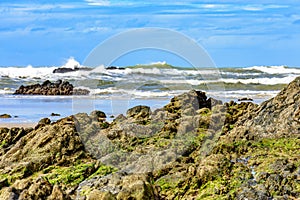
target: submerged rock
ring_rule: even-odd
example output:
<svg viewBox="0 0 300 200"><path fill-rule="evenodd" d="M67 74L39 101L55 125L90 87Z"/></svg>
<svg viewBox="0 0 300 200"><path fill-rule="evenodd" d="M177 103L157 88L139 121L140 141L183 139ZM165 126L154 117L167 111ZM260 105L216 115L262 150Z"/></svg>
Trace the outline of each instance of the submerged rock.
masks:
<svg viewBox="0 0 300 200"><path fill-rule="evenodd" d="M87 95L91 92L85 89L75 89L72 84L71 84L67 81L58 80L58 81L53 83L48 80L41 84L43 85L37 84L26 86L21 85L14 93L14 95Z"/></svg>

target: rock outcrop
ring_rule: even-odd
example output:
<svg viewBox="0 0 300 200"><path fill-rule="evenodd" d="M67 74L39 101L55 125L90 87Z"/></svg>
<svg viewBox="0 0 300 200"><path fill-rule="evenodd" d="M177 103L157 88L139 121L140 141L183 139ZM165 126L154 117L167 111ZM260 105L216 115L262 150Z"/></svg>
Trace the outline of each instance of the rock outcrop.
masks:
<svg viewBox="0 0 300 200"><path fill-rule="evenodd" d="M75 89L73 85L66 81L58 80L59 81L53 83L48 80L41 84L37 84L26 86L21 85L15 92L14 94L17 95L87 95L91 92L85 89Z"/></svg>
<svg viewBox="0 0 300 200"><path fill-rule="evenodd" d="M85 71L90 71L93 69L91 68L78 68L80 67L68 68L62 67L60 68L55 69L54 68L53 73L66 73L70 72Z"/></svg>
<svg viewBox="0 0 300 200"><path fill-rule="evenodd" d="M243 138L250 139L248 138L279 137L286 137L292 135L300 135L300 77L298 77L282 90L278 95L271 99L264 102L258 107L254 110L248 115L243 116L235 125L234 131L233 129L230 135L236 139Z"/></svg>
<svg viewBox="0 0 300 200"><path fill-rule="evenodd" d="M42 119L34 129L12 128L14 129L0 128L0 199L156 199L296 199L300 197L300 145L298 117L299 109L300 79L296 79L274 98L259 105L249 102L236 103L232 102L226 103L207 97L205 93L193 90L175 97L165 107L152 111L148 106L136 106L127 111L126 116L120 114L110 123L106 121L106 114L101 111L94 111L89 114L81 113L53 122L49 118Z"/></svg>

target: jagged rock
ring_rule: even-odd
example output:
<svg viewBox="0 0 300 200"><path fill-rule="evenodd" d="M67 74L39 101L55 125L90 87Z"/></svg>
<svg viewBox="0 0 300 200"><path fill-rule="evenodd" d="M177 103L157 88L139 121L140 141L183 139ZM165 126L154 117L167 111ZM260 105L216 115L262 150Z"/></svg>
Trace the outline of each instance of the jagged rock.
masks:
<svg viewBox="0 0 300 200"><path fill-rule="evenodd" d="M41 165L44 168L54 163L58 163L65 164L72 163L83 151L83 144L82 144L79 136L76 131L72 117L71 117L60 120L56 123L52 125L46 125L37 129L33 130L22 137L17 141L15 145L10 148L5 154L1 156L0 163L1 169L0 174L9 174L19 172L20 174L20 178L29 176L33 173L41 169Z"/></svg>
<svg viewBox="0 0 300 200"><path fill-rule="evenodd" d="M300 99L300 77L298 77L282 90L278 95L271 99L264 102L256 109L255 109L250 113L244 116L235 124L235 128L231 132L231 136L236 139L245 138L253 138L272 137L281 135L284 136L299 134L300 126L300 105L299 107Z"/></svg>
<svg viewBox="0 0 300 200"><path fill-rule="evenodd" d="M58 80L58 81L53 83L48 80L41 84L43 85L37 84L26 86L21 85L14 93L14 95L88 95L89 91L85 89L74 89L73 85L71 84L67 81Z"/></svg>
<svg viewBox="0 0 300 200"><path fill-rule="evenodd" d="M108 199L114 199L121 200L125 199L150 200L160 199L157 194L157 190L150 182L150 177L145 174L131 174L129 175L125 173L117 173L103 177L95 177L94 179L85 181L80 184L77 190L77 199L85 199L85 197L88 199L95 199L97 195L104 197ZM90 184L94 186L92 190L90 190Z"/></svg>
<svg viewBox="0 0 300 200"><path fill-rule="evenodd" d="M138 120L142 120L146 119L150 116L151 112L150 107L146 106L143 106L139 105L129 109L126 114L127 116L127 118L134 118Z"/></svg>
<svg viewBox="0 0 300 200"><path fill-rule="evenodd" d="M19 199L22 200L28 200L43 199L47 199L47 197L51 195L52 189L52 188L51 184L47 181L41 178L38 178L32 183L28 189L23 190L20 194Z"/></svg>
<svg viewBox="0 0 300 200"><path fill-rule="evenodd" d="M1 153L0 158L0 199L15 198L42 199L172 199L261 199L300 198L299 185L300 170L299 165L299 130L298 121L300 78L294 81L275 98L259 106L250 102L235 103L229 102L224 104L220 101L206 97L205 93L193 90L173 98L169 104L152 112L148 106L138 106L128 110L127 116L119 115L111 124L105 121L105 113L95 110L89 114L81 113L51 123L49 119L43 119L34 130L0 128ZM48 87L52 84L47 82L43 84ZM56 85L63 84L59 80ZM270 131L271 126L275 132Z"/></svg>

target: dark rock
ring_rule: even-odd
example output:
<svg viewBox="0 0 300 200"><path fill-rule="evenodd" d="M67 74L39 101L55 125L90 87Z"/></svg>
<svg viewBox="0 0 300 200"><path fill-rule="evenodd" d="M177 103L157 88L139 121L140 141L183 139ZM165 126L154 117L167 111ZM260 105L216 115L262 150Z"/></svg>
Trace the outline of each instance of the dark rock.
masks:
<svg viewBox="0 0 300 200"><path fill-rule="evenodd" d="M12 118L12 116L8 114L2 114L1 113L0 118Z"/></svg>
<svg viewBox="0 0 300 200"><path fill-rule="evenodd" d="M106 68L108 70L125 70L125 68L121 67L111 66Z"/></svg>
<svg viewBox="0 0 300 200"><path fill-rule="evenodd" d="M54 69L53 73L66 73L70 72L83 71L90 71L93 69L91 68L80 68L76 67L74 68L60 68Z"/></svg>
<svg viewBox="0 0 300 200"><path fill-rule="evenodd" d="M238 99L238 101L253 101L253 99L251 98L242 98Z"/></svg>
<svg viewBox="0 0 300 200"><path fill-rule="evenodd" d="M53 73L64 73L78 71L78 68L73 69L71 68L56 68L58 69L54 69Z"/></svg>
<svg viewBox="0 0 300 200"><path fill-rule="evenodd" d="M17 95L87 95L90 93L89 90L83 89L74 89L73 85L66 81L59 80L53 83L48 80L41 84L43 85L38 84L26 86L21 85L15 92L14 94Z"/></svg>

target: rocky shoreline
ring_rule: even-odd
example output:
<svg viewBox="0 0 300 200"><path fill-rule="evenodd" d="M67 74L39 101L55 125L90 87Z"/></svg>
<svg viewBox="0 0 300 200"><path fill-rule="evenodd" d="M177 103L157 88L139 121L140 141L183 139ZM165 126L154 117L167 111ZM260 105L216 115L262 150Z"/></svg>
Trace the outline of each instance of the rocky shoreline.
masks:
<svg viewBox="0 0 300 200"><path fill-rule="evenodd" d="M0 199L120 199L241 199L300 199L300 78L296 78L275 97L259 105L249 102L236 103L232 101L224 103L218 100L206 97L206 93L193 90L175 97L163 108L152 111L149 107L141 105L128 110L126 114L117 116L111 123L107 122L105 113L96 110L89 114L81 113L52 122L47 118L43 119L33 128L0 128Z"/></svg>
<svg viewBox="0 0 300 200"><path fill-rule="evenodd" d="M86 89L74 88L74 86L67 81L57 80L59 81L53 82L47 80L41 84L36 84L25 86L21 85L14 93L14 95L87 95L91 92L90 91Z"/></svg>

